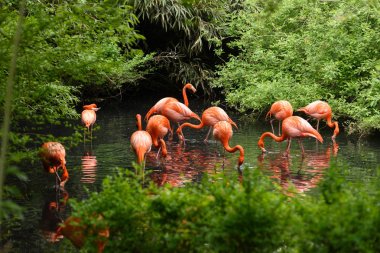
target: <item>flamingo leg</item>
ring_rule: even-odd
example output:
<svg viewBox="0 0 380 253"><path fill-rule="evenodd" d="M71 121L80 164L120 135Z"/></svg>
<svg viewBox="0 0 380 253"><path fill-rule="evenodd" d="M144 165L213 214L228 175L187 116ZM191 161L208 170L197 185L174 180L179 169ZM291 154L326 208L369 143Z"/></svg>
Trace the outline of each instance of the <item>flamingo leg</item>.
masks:
<svg viewBox="0 0 380 253"><path fill-rule="evenodd" d="M302 153L302 157L304 154L304 149L301 139L298 139L299 146L301 147Z"/></svg>
<svg viewBox="0 0 380 253"><path fill-rule="evenodd" d="M160 146L156 156L156 159L158 159L159 154L161 150L161 146Z"/></svg>
<svg viewBox="0 0 380 253"><path fill-rule="evenodd" d="M319 124L320 120L318 118L317 122L317 126L316 130L319 131Z"/></svg>
<svg viewBox="0 0 380 253"><path fill-rule="evenodd" d="M288 141L286 152L289 153L291 144L291 138L289 138Z"/></svg>
<svg viewBox="0 0 380 253"><path fill-rule="evenodd" d="M271 126L272 130L273 135L274 134L274 130L273 123L274 119L273 119L271 120L270 121Z"/></svg>
<svg viewBox="0 0 380 253"><path fill-rule="evenodd" d="M278 128L278 135L281 136L281 121L279 121Z"/></svg>
<svg viewBox="0 0 380 253"><path fill-rule="evenodd" d="M208 142L208 138L211 132L212 128L212 126L210 126L207 134L205 140L204 138L204 142Z"/></svg>

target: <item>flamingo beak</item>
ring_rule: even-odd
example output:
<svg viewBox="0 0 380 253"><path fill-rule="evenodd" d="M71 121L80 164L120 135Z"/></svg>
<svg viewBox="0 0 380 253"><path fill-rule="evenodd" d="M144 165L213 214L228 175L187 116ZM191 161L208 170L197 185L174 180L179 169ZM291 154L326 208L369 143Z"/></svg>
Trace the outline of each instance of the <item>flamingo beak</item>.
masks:
<svg viewBox="0 0 380 253"><path fill-rule="evenodd" d="M101 109L100 107L98 108L92 108L93 111L97 111Z"/></svg>

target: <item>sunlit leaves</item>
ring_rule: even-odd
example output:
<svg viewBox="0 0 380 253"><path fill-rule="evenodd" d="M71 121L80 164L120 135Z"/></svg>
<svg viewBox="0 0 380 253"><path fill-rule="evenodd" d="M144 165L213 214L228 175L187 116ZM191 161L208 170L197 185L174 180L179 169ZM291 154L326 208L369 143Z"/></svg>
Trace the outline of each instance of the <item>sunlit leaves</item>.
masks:
<svg viewBox="0 0 380 253"><path fill-rule="evenodd" d="M380 114L377 95L373 93L377 86L380 73L376 67L380 53L379 41L380 21L377 9L366 1L316 1L290 0L278 1L274 6L255 0L246 0L244 4L244 8L232 16L229 26L234 29L227 30L234 39L229 45L231 49L237 49L238 53L230 58L226 64L220 66L219 77L213 81L213 87L223 87L230 104L236 106L242 110L253 110L259 112L266 111L275 100L286 99L290 101L294 107L300 107L318 99L326 100L332 105L335 116L353 120L357 123L348 130L365 133L380 127L373 119L378 118Z"/></svg>

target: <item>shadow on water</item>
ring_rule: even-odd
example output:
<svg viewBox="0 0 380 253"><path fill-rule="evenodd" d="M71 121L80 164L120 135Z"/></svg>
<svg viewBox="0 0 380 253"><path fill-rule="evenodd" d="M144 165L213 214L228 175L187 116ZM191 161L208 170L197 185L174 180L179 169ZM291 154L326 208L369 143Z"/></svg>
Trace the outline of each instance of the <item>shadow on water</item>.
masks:
<svg viewBox="0 0 380 253"><path fill-rule="evenodd" d="M157 100L131 100L121 103L101 104L102 110L98 111L92 140L88 140L82 145L68 149L66 157L70 178L65 187L65 191L61 191L57 197L54 187L54 177L45 176L41 164L35 164L28 171L30 182L28 186L30 193L28 198L19 202L27 211L19 230L15 234L14 252L21 252L25 249L34 249L27 252L48 252L53 251L66 240L58 239L58 243L51 244L58 223L67 218L70 213L70 207L66 205L70 192L70 198L81 200L88 198L88 192L101 190L101 182L107 176L115 173L115 168L132 168L131 163L136 160L134 154L130 148L130 136L136 129L135 116L138 112L142 117ZM340 166L347 168L343 177L347 180L365 182L377 177L377 170L380 158L380 145L378 141L366 142L359 142L346 137L343 132L337 138L338 147L329 139L332 134L331 129L324 127L322 132L325 142L321 144L310 138L303 140L305 153L302 157L301 151L296 142L292 145L290 155L283 156L287 143L277 143L269 139L265 139L265 146L269 153L263 156L257 145L257 141L262 133L271 129L269 122L258 122L240 121L240 116L227 111L231 118L238 124L239 128L234 134L230 142L231 147L238 144L243 146L245 150L244 170L259 169L283 187L284 191L288 191L290 184L294 186L297 192L307 193L315 189L332 162ZM187 128L183 130L186 137L186 144L182 145L175 134L174 141L167 141L168 154L166 158L160 158L156 159L157 149L153 148L147 155L146 162L147 177L160 186L167 184L178 187L182 187L190 183L199 182L205 173L237 173L238 153L229 153L224 151L220 144L212 139L207 143L202 142L209 128L197 130ZM211 105L202 101L190 101L190 108L199 115ZM142 125L145 129L146 122Z"/></svg>

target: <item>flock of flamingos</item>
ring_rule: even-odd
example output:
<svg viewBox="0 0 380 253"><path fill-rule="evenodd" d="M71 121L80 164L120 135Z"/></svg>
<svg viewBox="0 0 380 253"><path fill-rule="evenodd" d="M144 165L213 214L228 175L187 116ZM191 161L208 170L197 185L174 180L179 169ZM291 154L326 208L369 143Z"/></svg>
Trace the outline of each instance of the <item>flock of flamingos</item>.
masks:
<svg viewBox="0 0 380 253"><path fill-rule="evenodd" d="M167 154L166 144L164 138L169 132L169 138L173 139L173 130L170 122L178 124L176 132L180 140L184 143L185 139L182 129L188 127L198 129L208 126L209 130L207 135L204 141L207 141L212 130L213 138L220 141L225 150L231 153L239 151L238 165L241 166L244 161L244 149L240 144L230 148L229 142L233 134L232 126L237 129L237 125L230 118L222 108L215 106L210 107L203 111L201 118L189 108L189 104L186 92L187 88L194 93L196 90L192 84L188 83L182 88L184 103L179 102L176 98L166 97L159 100L146 114L145 119L147 121L146 130L142 129L142 121L140 113L136 115L137 130L132 135L130 139L131 147L136 155L138 164L143 164L145 159L146 154L150 151L152 146L158 148L157 157L160 153L164 158ZM319 121L322 119L326 120L328 126L335 129L331 139L334 139L339 133L339 129L338 122L332 120L332 111L330 106L324 101L315 101L304 107L297 110L302 112L316 119L318 123L315 130L308 121L298 116L293 116L293 109L290 103L284 100L280 100L272 104L272 105L266 117L275 117L270 121L273 132L266 132L262 134L258 142L258 146L263 153L267 152L264 146L264 141L265 137L271 137L277 142L288 140L286 152L289 153L291 141L294 137L299 140L302 152L304 151L300 138L312 137L323 143L323 139L318 131L319 127ZM45 171L51 173L56 174L56 179L62 187L67 182L69 175L66 167L65 152L63 145L57 142L47 142L42 145L40 155ZM99 110L96 104L84 105L81 115L82 122L86 128L90 131L92 138L92 127L96 121L96 111ZM279 122L279 136L275 135L272 122L276 118ZM200 124L180 123L192 118L198 120ZM61 177L57 172L60 168L63 172ZM281 132L280 125L282 121Z"/></svg>
<svg viewBox="0 0 380 253"><path fill-rule="evenodd" d="M244 149L240 144L230 148L229 142L233 134L233 127L238 128L222 108L215 106L210 107L203 111L201 118L189 108L189 102L185 91L190 90L195 94L196 90L192 84L188 83L182 89L184 103L179 102L176 98L168 97L162 98L149 110L145 116L145 121L147 121L146 130L143 130L142 123L142 118L140 114L136 115L137 130L131 135L130 140L131 146L136 156L137 164L144 165L146 154L150 151L152 146L158 149L157 154L157 158L160 154L165 158L167 154L167 150L164 138L169 133L169 139L173 138L173 129L170 123L179 124L176 132L180 141L185 143L185 138L182 130L186 127L197 129L209 126L209 130L204 140L206 143L212 130L213 137L220 142L226 151L232 153L239 151L239 156L238 163L239 169L244 161ZM304 107L297 110L317 119L317 125L315 130L308 121L298 116L293 116L293 109L291 105L288 101L282 100L273 103L265 118L272 118L270 121L272 132L264 132L258 140L258 146L264 154L267 151L264 146L264 138L271 137L277 142L288 141L286 150L286 154L290 154L289 153L292 138L298 138L303 154L304 150L301 142L301 138L308 137L312 137L323 143L323 139L319 131L319 121L324 119L329 127L334 128L332 139L334 141L339 132L338 122L332 120L332 111L330 106L324 101L315 101ZM58 142L47 142L42 145L40 153L41 160L45 171L56 175L56 184L63 188L69 177L66 165L65 154L65 149L63 145ZM96 120L96 111L100 109L96 104L84 105L81 115L82 123L90 133L92 139L92 128ZM67 235L78 229L70 225L70 217L58 231L57 236L61 233ZM273 120L279 120L278 136L274 134ZM200 124L193 124L186 122L180 125L181 123L192 118L198 120ZM63 171L61 176L57 173L60 168ZM77 238L77 240L83 240L83 238Z"/></svg>

